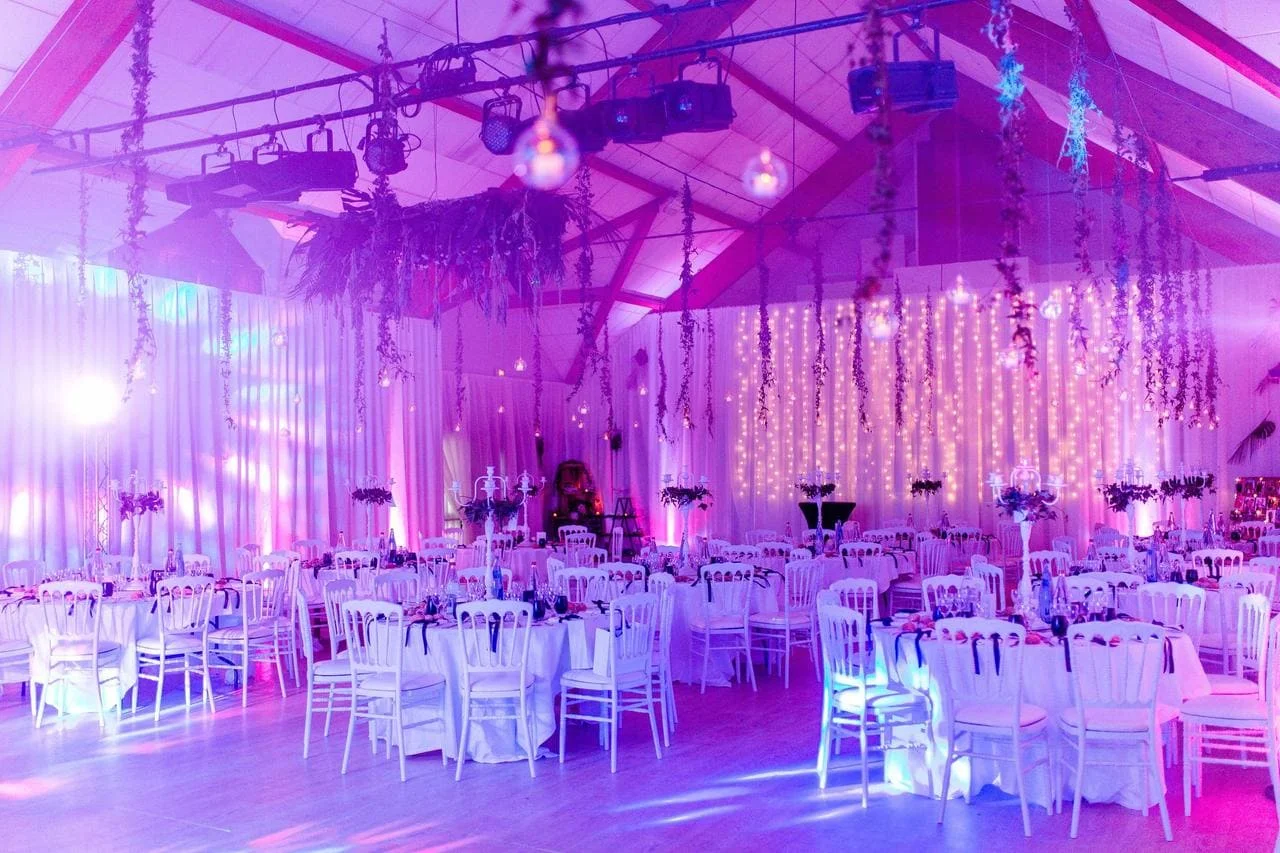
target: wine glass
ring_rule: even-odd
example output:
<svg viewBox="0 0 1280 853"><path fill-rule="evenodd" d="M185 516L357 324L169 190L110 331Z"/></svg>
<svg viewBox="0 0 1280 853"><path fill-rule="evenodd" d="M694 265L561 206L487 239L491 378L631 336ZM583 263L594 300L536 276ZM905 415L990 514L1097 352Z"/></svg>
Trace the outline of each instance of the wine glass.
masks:
<svg viewBox="0 0 1280 853"><path fill-rule="evenodd" d="M553 607L556 614L563 616L567 614L569 609L569 601L566 594L560 594L555 596Z"/></svg>

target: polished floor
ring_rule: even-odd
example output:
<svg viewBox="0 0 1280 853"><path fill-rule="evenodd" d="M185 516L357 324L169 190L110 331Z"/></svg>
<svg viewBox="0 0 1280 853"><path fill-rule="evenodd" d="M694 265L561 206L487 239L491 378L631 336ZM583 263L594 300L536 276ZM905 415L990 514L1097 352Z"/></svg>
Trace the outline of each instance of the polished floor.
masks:
<svg viewBox="0 0 1280 853"><path fill-rule="evenodd" d="M367 747L354 749L350 773L340 776L342 734L316 741L309 761L301 759L302 697L291 690L287 701L265 679L251 687L249 708L242 711L237 696L220 684L217 716L174 707L154 725L149 710L100 731L94 716L50 720L37 732L16 689L9 686L0 700L0 845L3 849L220 851L225 850L673 850L1069 850L1272 851L1278 831L1273 804L1263 796L1265 770L1207 769L1206 793L1189 821L1182 817L1180 770L1171 771L1174 843L1162 841L1158 818L1112 806L1085 806L1080 840L1068 840L1069 816L1032 811L1033 839L1023 839L1016 800L989 789L968 806L957 800L938 828L935 802L877 787L865 812L858 802L857 771L838 762L828 791L819 792L813 771L819 692L811 677L800 676L788 692L776 677L762 677L759 693L737 687L698 691L678 686L681 721L669 752L656 761L641 718L623 728L619 773L612 775L591 731L574 726L566 765L543 757L532 780L525 764L468 765L459 784L434 753L410 759L408 783L399 783L395 761L371 756ZM181 689L165 698L180 706Z"/></svg>

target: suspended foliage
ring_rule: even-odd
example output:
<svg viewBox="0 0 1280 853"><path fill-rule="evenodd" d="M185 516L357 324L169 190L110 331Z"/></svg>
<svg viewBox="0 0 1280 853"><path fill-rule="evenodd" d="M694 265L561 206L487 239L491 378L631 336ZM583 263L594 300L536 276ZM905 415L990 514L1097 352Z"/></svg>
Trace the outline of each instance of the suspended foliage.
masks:
<svg viewBox="0 0 1280 853"><path fill-rule="evenodd" d="M706 354L704 370L705 376L705 387L704 418L708 434L714 436L714 407L713 366L715 362L715 334L714 321L711 309L707 307L704 311L706 342Z"/></svg>
<svg viewBox="0 0 1280 853"><path fill-rule="evenodd" d="M1103 378L1104 385L1117 379L1122 368L1129 349L1129 294L1131 270L1128 225L1124 207L1125 164L1133 154L1132 137L1125 130L1117 114L1113 121L1113 142L1116 152L1116 166L1114 171L1111 196L1112 242L1112 267L1113 287L1110 342L1111 358L1110 367Z"/></svg>
<svg viewBox="0 0 1280 853"><path fill-rule="evenodd" d="M822 254L820 250L815 250L813 254L812 269L814 292L814 308L816 328L816 346L813 363L811 368L814 381L814 409L815 423L821 419L822 394L829 368L826 356L826 341L823 317L824 285L824 275Z"/></svg>
<svg viewBox="0 0 1280 853"><path fill-rule="evenodd" d="M869 387L865 365L864 325L864 301L857 300L854 305L853 352L852 371L856 394L857 410L859 423L864 433L870 431L869 411Z"/></svg>
<svg viewBox="0 0 1280 853"><path fill-rule="evenodd" d="M763 242L763 229L756 229L756 261L759 283L759 319L758 342L760 365L760 380L757 397L757 420L767 426L769 410L768 402L769 394L775 383L772 349L772 333L768 311L770 272L765 260Z"/></svg>
<svg viewBox="0 0 1280 853"><path fill-rule="evenodd" d="M905 358L905 339L907 327L905 313L905 305L900 280L895 277L893 309L896 322L893 341L895 372L894 420L896 429L901 430L904 424L905 416L907 373Z"/></svg>
<svg viewBox="0 0 1280 853"><path fill-rule="evenodd" d="M219 292L219 372L221 381L224 421L228 428L235 429L236 425L232 409L232 395L231 382L232 370L231 361L233 305L231 290L224 289Z"/></svg>
<svg viewBox="0 0 1280 853"><path fill-rule="evenodd" d="M892 159L893 141L891 119L891 103L886 52L887 36L883 14L883 0L867 0L865 7L865 37L868 53L867 62L875 68L876 91L878 95L873 121L867 130L875 149L872 195L868 210L880 214L881 220L876 235L877 251L871 262L870 271L857 286L853 294L855 301L870 299L881 289L891 270L893 244L896 231L894 208L896 189Z"/></svg>
<svg viewBox="0 0 1280 853"><path fill-rule="evenodd" d="M657 364L659 376L659 385L655 409L659 439L663 441L669 440L669 434L667 428L667 410L668 378L663 341L664 333L664 316L660 311L657 315L658 328L657 333Z"/></svg>
<svg viewBox="0 0 1280 853"><path fill-rule="evenodd" d="M1156 404L1155 360L1157 356L1156 306L1155 301L1157 278L1155 262L1151 246L1151 231L1153 199L1148 148L1146 141L1139 137L1136 142L1138 225L1136 245L1138 268L1136 313L1141 334L1140 355L1144 388L1144 407L1149 411L1154 409Z"/></svg>
<svg viewBox="0 0 1280 853"><path fill-rule="evenodd" d="M681 198L682 216L682 260L680 276L681 311L679 323L681 359L681 379L675 407L684 428L689 429L693 427L691 390L694 368L695 325L690 304L693 277L692 264L694 217L692 207L692 195L688 177L684 181Z"/></svg>
<svg viewBox="0 0 1280 853"><path fill-rule="evenodd" d="M1072 25L1072 70L1069 82L1068 113L1068 128L1061 155L1070 160L1072 193L1075 208L1073 238L1078 275L1069 288L1069 318L1070 340L1077 366L1083 366L1088 347L1088 329L1084 321L1083 303L1085 292L1096 292L1097 284L1089 247L1092 230L1092 219L1088 206L1089 177L1088 144L1086 123L1089 112L1098 110L1088 87L1087 53L1080 24L1068 3L1066 10Z"/></svg>
<svg viewBox="0 0 1280 853"><path fill-rule="evenodd" d="M149 181L149 170L147 160L138 153L143 149L145 125L149 107L149 89L154 76L150 55L151 38L154 26L154 0L136 0L137 14L131 37L131 58L130 69L132 104L130 121L121 134L121 152L129 156L127 162L130 172L126 204L126 221L122 233L128 293L135 316L134 340L126 367L124 399L131 397L133 383L145 360L153 360L156 353L156 342L141 267L141 223L147 215L146 195Z"/></svg>
<svg viewBox="0 0 1280 853"><path fill-rule="evenodd" d="M589 227L588 218L592 203L592 192L589 168L584 166L577 173L578 208L576 217L578 226L584 237L576 263L576 269L580 303L577 328L580 339L584 366L575 379L570 400L578 394L589 371L595 367L597 362L597 352L594 332L596 310L600 310L590 298L592 282L594 254L590 243L585 237Z"/></svg>
<svg viewBox="0 0 1280 853"><path fill-rule="evenodd" d="M931 289L926 296L923 345L924 349L924 373L922 383L924 393L926 397L926 414L928 429L931 434L936 431L936 373L935 352L936 336L933 295Z"/></svg>

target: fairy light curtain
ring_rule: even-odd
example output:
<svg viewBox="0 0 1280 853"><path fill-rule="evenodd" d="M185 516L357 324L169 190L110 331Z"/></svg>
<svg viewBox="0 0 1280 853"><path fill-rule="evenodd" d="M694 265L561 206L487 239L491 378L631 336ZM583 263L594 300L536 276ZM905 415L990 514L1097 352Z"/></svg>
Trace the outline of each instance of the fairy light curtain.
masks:
<svg viewBox="0 0 1280 853"><path fill-rule="evenodd" d="M652 395L626 394L618 410L633 447L625 464L633 492L658 538L678 536L678 520L655 501L662 474L686 470L711 477L715 509L692 517L695 530L735 539L752 527L780 529L787 519L798 526L796 476L817 466L842 472L839 497L858 501L855 517L870 525L913 510L906 483L925 466L948 475L941 498L953 521L994 527L986 476L1027 458L1045 473L1064 473L1068 486L1063 503L1067 531L1080 536L1097 521L1123 527L1125 521L1106 512L1093 480L1096 468L1109 473L1132 456L1147 472L1184 463L1226 472L1223 448L1264 414L1265 400L1249 396L1260 378L1249 375L1245 329L1263 322L1240 294L1277 291L1274 267L1214 271L1219 312L1213 319L1224 343L1227 394L1239 395L1217 431L1157 425L1143 407L1141 366L1128 366L1118 381L1103 389L1097 378L1107 367L1105 348L1090 354L1086 374L1077 375L1066 315L1051 321L1034 314L1033 322L1042 357L1040 380L1033 384L1011 356L1007 333L1008 305L1001 300L979 308L934 297L933 335L925 334L926 294L917 291L905 297L904 355L908 377L903 428L894 429L894 336L879 341L863 331L870 391L868 433L859 428L855 388L851 375L854 306L846 300L826 307L824 321L833 372L826 380L822 420L814 422L811 364L818 344L811 304L774 304L769 310L777 384L767 425L758 420L759 306L715 309L720 341L715 364L695 363L695 371L713 370L720 427L713 438L701 430L671 430L669 440L658 439ZM648 318L620 339L615 358L623 365L639 348L647 348L650 368L656 363L656 318ZM1089 293L1081 309L1091 328L1107 329L1110 306ZM936 400L931 411L922 378L927 373L924 341L933 339ZM1067 300L1067 282L1057 286L1036 285L1036 296ZM1252 466L1280 467L1280 450ZM1157 510L1153 504L1140 520L1140 532L1148 528ZM667 359L675 358L678 342L666 335ZM658 387L656 371L650 370L648 389ZM1267 340L1265 330L1258 330L1254 345Z"/></svg>
<svg viewBox="0 0 1280 853"><path fill-rule="evenodd" d="M354 346L349 316L339 319L332 310L263 296L233 295L232 412L238 428L226 428L219 368L219 295L216 289L152 278L146 285L159 351L109 428L111 476L123 480L132 471L168 483L165 511L143 527L142 559L161 560L171 543L226 565L237 546L253 542L269 550L288 546L296 538L364 535L362 514L349 500L352 481L369 474L395 478L396 505L389 514L399 537L437 533L443 516L439 346L434 328L426 321L406 321L401 339L413 377L384 389L376 384L374 317L367 317L368 420L357 430L353 399ZM35 259L15 278L15 254L0 252L0 408L0 559L41 558L53 569L81 563L81 463L88 432L68 413L67 388L81 372L75 347L78 285L76 264ZM126 275L116 270L90 266L85 307L87 370L118 382L134 330ZM117 515L111 519L113 549L119 549L120 523Z"/></svg>

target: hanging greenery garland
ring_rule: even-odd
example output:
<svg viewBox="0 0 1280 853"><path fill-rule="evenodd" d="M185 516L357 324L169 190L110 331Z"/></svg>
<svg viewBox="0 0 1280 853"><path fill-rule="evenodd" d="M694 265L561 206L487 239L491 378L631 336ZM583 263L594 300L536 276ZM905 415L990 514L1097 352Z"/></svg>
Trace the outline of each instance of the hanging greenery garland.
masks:
<svg viewBox="0 0 1280 853"><path fill-rule="evenodd" d="M706 341L706 355L704 368L705 378L705 394L704 417L708 434L714 436L714 405L713 366L715 362L715 334L714 321L711 309L707 306L704 310Z"/></svg>
<svg viewBox="0 0 1280 853"><path fill-rule="evenodd" d="M996 268L1004 283L1003 293L1010 305L1010 319L1013 324L1012 342L1021 352L1024 366L1033 377L1036 373L1036 347L1031 326L1032 305L1019 279L1016 258L1020 255L1019 234L1021 225L1027 218L1025 207L1025 187L1021 173L1024 146L1025 118L1023 66L1017 60L1017 45L1012 38L1011 29L1013 9L1011 0L991 0L991 17L985 29L989 40L1000 50L998 96L1001 130L1000 165L1003 195L1001 212L1002 234Z"/></svg>
<svg viewBox="0 0 1280 853"><path fill-rule="evenodd" d="M232 315L233 311L232 294L229 289L222 289L219 293L219 372L221 381L224 422L229 429L236 429L236 423L232 410L232 396L231 383L232 369L231 360L232 338Z"/></svg>
<svg viewBox="0 0 1280 853"><path fill-rule="evenodd" d="M1156 346L1155 377L1157 397L1157 420L1162 424L1172 416L1172 376L1176 376L1176 292L1178 288L1177 249L1172 217L1172 200L1167 175L1161 175L1158 180L1155 193L1157 236L1157 249L1159 257L1159 282L1158 325Z"/></svg>
<svg viewBox="0 0 1280 853"><path fill-rule="evenodd" d="M1072 25L1072 72L1069 80L1068 127L1061 155L1070 159L1072 189L1075 211L1073 237L1078 276L1069 287L1069 318L1070 342L1077 370L1083 370L1088 348L1088 329L1084 321L1083 306L1085 292L1097 291L1097 283L1089 248L1092 229L1092 219L1088 207L1089 176L1088 145L1086 121L1089 112L1098 110L1088 87L1087 57L1083 33L1069 3L1065 8Z"/></svg>
<svg viewBox="0 0 1280 853"><path fill-rule="evenodd" d="M905 314L905 302L903 297L900 279L895 276L893 309L896 322L893 342L895 369L895 384L894 413L895 427L901 431L905 418L906 386L907 381L905 357L905 339L907 326Z"/></svg>
<svg viewBox="0 0 1280 853"><path fill-rule="evenodd" d="M541 332L541 321L543 302L541 285L534 287L532 311L533 337L532 369L533 375L534 438L541 438L542 434L544 382L543 347Z"/></svg>
<svg viewBox="0 0 1280 853"><path fill-rule="evenodd" d="M611 438L617 432L615 408L613 394L613 386L612 365L610 357L611 349L611 343L609 326L607 320L602 324L601 339L601 345L597 352L599 378L606 409L606 431Z"/></svg>
<svg viewBox="0 0 1280 853"><path fill-rule="evenodd" d="M1110 366L1102 380L1105 386L1118 378L1129 349L1129 295L1131 268L1129 253L1129 239L1127 219L1124 207L1124 166L1132 155L1132 138L1123 127L1117 114L1113 119L1113 140L1116 156L1111 195L1113 300L1112 304L1110 344L1111 355Z"/></svg>
<svg viewBox="0 0 1280 853"><path fill-rule="evenodd" d="M860 427L865 434L871 431L868 411L869 401L869 386L865 366L864 325L864 301L855 300L854 307L853 352L852 373L856 391L857 411Z"/></svg>
<svg viewBox="0 0 1280 853"><path fill-rule="evenodd" d="M666 366L663 340L664 336L664 315L660 311L657 315L658 326L657 333L657 362L659 377L659 386L655 408L659 441L666 441L670 438L667 428L667 411L668 377Z"/></svg>
<svg viewBox="0 0 1280 853"><path fill-rule="evenodd" d="M770 276L770 272L766 262L763 244L763 228L756 231L756 262L760 295L758 342L760 366L760 380L757 397L757 420L767 428L769 409L769 394L775 383L772 350L772 333L768 311Z"/></svg>
<svg viewBox="0 0 1280 853"><path fill-rule="evenodd" d="M464 346L463 339L462 310L455 310L455 363L454 367L455 377L455 431L460 431L463 418L463 411L465 396L465 389L463 383Z"/></svg>
<svg viewBox="0 0 1280 853"><path fill-rule="evenodd" d="M1214 303L1212 272L1210 266L1204 265L1203 277L1204 318L1202 322L1203 345L1205 362L1204 391L1205 401L1205 415L1209 430L1215 430L1219 424L1218 415L1218 395L1221 384L1221 377L1219 371L1216 338L1212 322Z"/></svg>
<svg viewBox="0 0 1280 853"><path fill-rule="evenodd" d="M926 397L926 410L928 431L932 434L936 431L936 391L935 334L934 301L931 289L926 295L923 344L924 350L924 366L923 387Z"/></svg>
<svg viewBox="0 0 1280 853"><path fill-rule="evenodd" d="M1193 241L1191 245L1189 261L1190 268L1188 285L1191 316L1188 333L1190 346L1189 364L1189 376L1192 414L1191 424L1194 428L1204 425L1203 417L1206 409L1205 386L1206 358L1204 332L1205 321L1204 317L1201 281L1201 259L1197 242Z"/></svg>
<svg viewBox="0 0 1280 853"><path fill-rule="evenodd" d="M815 249L812 258L812 271L814 291L814 311L816 327L816 346L813 363L811 368L814 382L814 410L815 422L821 420L822 393L829 370L826 354L826 341L823 314L824 290L824 273L821 249Z"/></svg>
<svg viewBox="0 0 1280 853"><path fill-rule="evenodd" d="M1184 246L1180 234L1176 240L1173 250L1176 254L1175 268L1177 272L1177 280L1174 292L1175 302L1173 308L1173 337L1175 341L1176 361L1175 387L1172 396L1174 416L1178 422L1185 422L1190 366L1189 361L1190 347L1187 311L1188 289L1188 277L1184 260Z"/></svg>
<svg viewBox="0 0 1280 853"><path fill-rule="evenodd" d="M875 68L876 90L878 94L873 120L867 131L875 149L872 194L868 211L881 214L881 222L876 234L877 251L871 262L871 269L855 289L853 296L856 302L871 299L879 292L891 271L893 244L896 231L894 204L896 193L892 157L893 142L891 119L891 101L886 50L887 35L883 15L883 0L867 0L865 28L869 64Z"/></svg>
<svg viewBox="0 0 1280 853"><path fill-rule="evenodd" d="M681 310L679 323L681 358L681 381L675 407L685 429L693 428L691 391L694 369L694 353L695 325L690 305L693 275L692 268L693 234L694 221L690 183L687 176L684 181L681 198L683 239L682 244L682 260L680 276Z"/></svg>
<svg viewBox="0 0 1280 853"><path fill-rule="evenodd" d="M87 328L87 303L89 295L87 267L87 257L89 196L86 171L81 170L79 176L79 199L77 249L77 326L81 365L83 365Z"/></svg>
<svg viewBox="0 0 1280 853"><path fill-rule="evenodd" d="M370 244L381 294L378 303L378 340L376 348L380 359L379 378L388 382L404 378L408 373L404 365L405 357L398 344L394 328L401 315L401 306L396 287L398 258L394 248L398 241L399 222L396 217L398 206L387 176L379 175L375 181L372 202L374 225Z"/></svg>
<svg viewBox="0 0 1280 853"><path fill-rule="evenodd" d="M579 229L584 236L576 263L576 270L579 294L578 332L581 342L584 366L575 379L570 395L570 399L576 398L589 371L597 366L597 351L594 330L596 304L590 297L592 281L594 256L593 249L586 237L589 229L589 214L592 202L592 191L589 168L584 165L577 173L578 210L576 218Z"/></svg>
<svg viewBox="0 0 1280 853"><path fill-rule="evenodd" d="M1157 278L1150 237L1153 199L1151 187L1150 161L1146 141L1139 136L1136 141L1138 224L1136 247L1138 267L1136 312L1141 333L1140 352L1144 389L1144 408L1150 412L1155 406L1156 312L1155 299Z"/></svg>
<svg viewBox="0 0 1280 853"><path fill-rule="evenodd" d="M367 416L367 391L366 380L367 360L365 348L366 344L366 321L364 301L353 294L352 303L350 307L354 347L354 369L353 398L355 413L355 432L362 432L366 426ZM459 319L462 312L458 311Z"/></svg>
<svg viewBox="0 0 1280 853"><path fill-rule="evenodd" d="M132 106L130 123L121 134L121 152L129 156L130 181L127 192L126 223L123 232L125 267L129 297L135 314L135 336L127 366L124 395L126 401L130 398L134 381L145 360L153 359L156 353L156 342L141 267L141 224L147 213L146 193L148 188L149 170L146 158L136 154L143 148L145 125L149 104L149 89L154 76L149 53L154 23L154 0L137 0L137 17L132 31L130 75L132 84Z"/></svg>

